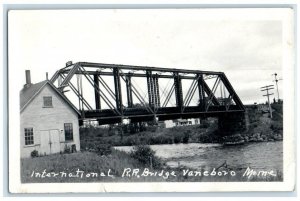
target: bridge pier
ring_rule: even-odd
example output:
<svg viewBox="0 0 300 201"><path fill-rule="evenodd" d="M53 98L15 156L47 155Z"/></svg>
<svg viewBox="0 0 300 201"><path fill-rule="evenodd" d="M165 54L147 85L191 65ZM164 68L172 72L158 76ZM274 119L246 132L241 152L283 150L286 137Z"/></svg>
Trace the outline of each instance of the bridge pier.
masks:
<svg viewBox="0 0 300 201"><path fill-rule="evenodd" d="M249 121L248 114L245 112L230 112L232 113L228 113L220 114L218 120L218 125L219 131L223 136L230 135L237 133L243 132L248 130L249 126Z"/></svg>

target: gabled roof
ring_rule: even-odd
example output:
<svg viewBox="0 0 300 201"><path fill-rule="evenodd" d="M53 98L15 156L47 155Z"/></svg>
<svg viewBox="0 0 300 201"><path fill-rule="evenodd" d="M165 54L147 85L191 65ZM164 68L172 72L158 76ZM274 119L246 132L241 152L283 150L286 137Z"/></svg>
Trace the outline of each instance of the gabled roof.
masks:
<svg viewBox="0 0 300 201"><path fill-rule="evenodd" d="M20 109L21 109L26 105L24 104L28 103L31 98L42 88L47 81L46 80L35 84L32 84L28 87L24 87L20 92Z"/></svg>
<svg viewBox="0 0 300 201"><path fill-rule="evenodd" d="M25 87L20 91L20 112L22 112L29 104L39 93L46 85L49 85L58 95L62 97L62 98L76 113L80 114L79 110L68 100L66 96L59 91L52 83L47 80L34 84L29 85L31 86Z"/></svg>

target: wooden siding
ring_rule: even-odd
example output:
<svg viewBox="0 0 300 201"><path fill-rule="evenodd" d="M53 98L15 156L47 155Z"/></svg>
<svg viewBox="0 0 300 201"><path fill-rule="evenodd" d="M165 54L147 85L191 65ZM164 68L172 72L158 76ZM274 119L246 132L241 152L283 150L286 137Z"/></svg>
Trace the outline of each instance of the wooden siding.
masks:
<svg viewBox="0 0 300 201"><path fill-rule="evenodd" d="M21 147L21 158L30 157L30 155L33 150L37 150L39 154L43 155L47 152L41 148L41 133L45 133L45 131L57 131L59 134L60 151L64 151L65 145L70 146L75 143L77 151L80 150L79 128L78 119L78 114L56 93L50 85L46 84L46 85L21 113L20 119ZM73 142L65 142L64 123L73 123ZM25 145L24 128L28 128L33 127L34 139L34 145ZM52 101L53 107L43 107L43 96L52 96Z"/></svg>

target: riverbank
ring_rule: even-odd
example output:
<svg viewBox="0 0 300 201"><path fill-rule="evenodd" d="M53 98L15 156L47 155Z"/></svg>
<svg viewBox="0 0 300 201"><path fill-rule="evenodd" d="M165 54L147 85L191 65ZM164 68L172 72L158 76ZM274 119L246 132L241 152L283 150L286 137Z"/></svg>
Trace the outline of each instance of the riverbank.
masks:
<svg viewBox="0 0 300 201"><path fill-rule="evenodd" d="M263 142L282 141L283 139L283 115L282 104L272 104L273 111L273 115L272 119L270 118L269 117L269 113L265 113L258 116L257 115L256 121L252 122L250 122L250 125L248 131L241 133L236 133L232 135L222 137L223 144L224 143L238 143L259 142Z"/></svg>
<svg viewBox="0 0 300 201"><path fill-rule="evenodd" d="M104 136L100 136L96 134L91 135L87 129L85 131L81 130L83 136L81 142L81 146L83 150L93 150L100 146L110 145L111 146L130 146L142 144L150 145L163 144L193 143L239 143L276 141L283 141L282 125L280 128L274 126L274 122L270 121L269 122L269 118L262 116L259 121L251 124L249 130L243 133L236 133L232 135L224 136L218 132L217 125L211 126L207 128L202 128L198 125L187 126L168 128L159 129L155 131L145 131L133 134L120 136L121 135Z"/></svg>
<svg viewBox="0 0 300 201"><path fill-rule="evenodd" d="M105 144L113 146L130 146L144 144L144 145L167 144L190 143L219 143L221 139L217 132L217 126L212 126L208 128L202 128L198 125L193 125L191 126L187 126L168 128L164 128L151 131L143 131L135 134L119 135L118 134L109 136L110 135L103 135L103 128L81 128L80 132L81 134L81 146L83 150L92 150L96 148L101 144L103 145Z"/></svg>
<svg viewBox="0 0 300 201"><path fill-rule="evenodd" d="M256 181L282 181L282 176L281 172L275 171L274 172L258 170L250 170L232 167L228 168L224 166L218 167L203 167L200 169L194 169L181 166L178 168L171 168L165 165L156 168L152 168L147 165L141 163L137 160L132 158L129 154L121 151L113 150L111 154L99 156L99 154L91 152L80 152L69 154L59 154L34 158L21 159L21 179L22 183L58 183L81 182L217 182Z"/></svg>
<svg viewBox="0 0 300 201"><path fill-rule="evenodd" d="M255 122L251 124L249 130L245 132L241 133L237 133L232 135L222 137L222 142L226 144L230 144L230 143L234 144L253 142L265 142L282 141L283 139L283 132L282 123L275 121L270 120L267 116L267 115L260 117L258 122Z"/></svg>

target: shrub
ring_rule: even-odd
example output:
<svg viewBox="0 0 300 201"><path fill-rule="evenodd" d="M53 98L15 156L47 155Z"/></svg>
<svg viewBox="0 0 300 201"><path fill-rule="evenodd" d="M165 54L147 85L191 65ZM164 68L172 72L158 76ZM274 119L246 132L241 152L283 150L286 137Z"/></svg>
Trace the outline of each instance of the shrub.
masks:
<svg viewBox="0 0 300 201"><path fill-rule="evenodd" d="M184 143L188 143L190 137L190 133L189 135L190 131L186 131L184 134L182 141Z"/></svg>
<svg viewBox="0 0 300 201"><path fill-rule="evenodd" d="M66 145L65 145L64 149L64 153L68 153L67 154L71 153L71 149L70 146Z"/></svg>
<svg viewBox="0 0 300 201"><path fill-rule="evenodd" d="M174 142L175 144L183 142L182 141L182 137L184 136L180 133L175 133L174 136Z"/></svg>
<svg viewBox="0 0 300 201"><path fill-rule="evenodd" d="M274 131L278 131L283 130L283 126L282 122L272 122L270 126L270 130L271 129Z"/></svg>
<svg viewBox="0 0 300 201"><path fill-rule="evenodd" d="M210 126L207 124L200 124L200 126L198 127L203 128L208 128Z"/></svg>
<svg viewBox="0 0 300 201"><path fill-rule="evenodd" d="M71 146L71 151L72 153L77 152L76 146L77 145L73 144Z"/></svg>
<svg viewBox="0 0 300 201"><path fill-rule="evenodd" d="M39 156L39 155L37 150L33 150L31 153L31 157L34 158Z"/></svg>
<svg viewBox="0 0 300 201"><path fill-rule="evenodd" d="M155 156L155 151L152 150L149 145L138 145L134 147L132 152L130 154L131 157L137 160L143 164L146 165L152 166L152 168L156 168L161 167L161 162L159 158Z"/></svg>
<svg viewBox="0 0 300 201"><path fill-rule="evenodd" d="M111 149L111 145L107 144L97 144L96 147L96 152L100 155L107 155L111 154L112 150Z"/></svg>

